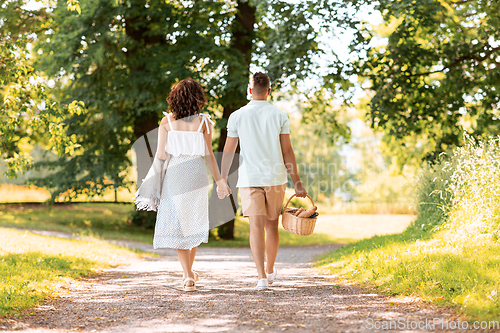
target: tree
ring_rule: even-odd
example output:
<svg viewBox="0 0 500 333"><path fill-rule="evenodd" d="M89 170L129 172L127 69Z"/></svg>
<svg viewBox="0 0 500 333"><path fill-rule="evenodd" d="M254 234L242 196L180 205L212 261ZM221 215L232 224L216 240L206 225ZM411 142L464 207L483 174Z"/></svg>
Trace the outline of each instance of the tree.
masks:
<svg viewBox="0 0 500 333"><path fill-rule="evenodd" d="M119 2L112 0L53 1L53 6L46 10L30 13L44 23L38 31L27 29L37 34L35 68L57 82L52 92L63 104L77 100L85 103L85 112L71 115L67 123L66 134L80 145L74 152L63 154L59 160L38 165L54 169L52 176L33 180L36 184L51 189L53 200L63 194L70 199L81 193L91 195L100 194L109 187L124 187L131 186L125 180L125 172L130 163L126 153L137 138L158 125L161 112L167 109L165 98L170 86L180 79L190 76L201 81L205 85L209 99L208 111L212 113L222 112L222 118L216 126L221 129L218 149L222 149L226 138L225 125L230 113L247 103L246 94L251 64L266 68L276 89L286 83L298 90L296 83L316 73L318 66L313 57L322 53L316 39L321 29L328 29L341 3L305 0L297 3L276 0L227 2L223 0L193 1L126 0ZM232 238L232 230L230 226L224 238ZM14 5L19 9L24 2L19 0ZM312 117L317 110L310 109Z"/></svg>
<svg viewBox="0 0 500 333"><path fill-rule="evenodd" d="M1 157L6 161L8 168L6 175L10 177L15 177L17 172L24 170L31 162L28 152L21 150L20 146L30 146L32 141L42 144L60 154L73 152L75 147L74 137L70 137L66 135L68 117L82 113L83 103L74 100L68 104L61 104L48 92L48 88L43 77L36 72L31 64L29 46L35 41L31 33L41 31L40 19L47 14L44 10L35 12L23 10L21 1L11 1L0 6L0 110L0 127Z"/></svg>
<svg viewBox="0 0 500 333"><path fill-rule="evenodd" d="M323 29L332 29L328 23L330 15L333 11L326 1L305 1L294 4L286 1L275 0L259 1L238 0L234 9L236 14L229 27L231 38L224 62L227 66L225 77L226 84L219 102L223 108L223 116L221 130L217 149L222 152L227 136L225 125L231 113L235 111L247 103L247 90L251 63L265 68L273 84L273 89L278 90L285 83L295 84L313 74L317 69L317 64L313 61L313 57L323 52L318 46L317 38L320 32L312 25L315 17ZM219 236L224 239L232 239L234 234L234 219L219 227ZM341 126L334 121L326 124L326 128L335 128L334 134L340 133ZM308 107L308 117L313 118L317 110ZM346 137L345 127L342 132ZM238 167L233 164L232 168Z"/></svg>
<svg viewBox="0 0 500 333"><path fill-rule="evenodd" d="M149 131L157 127L161 113L168 108L165 99L171 85L180 79L191 76L197 79L214 72L219 64L206 59L205 54L218 54L217 47L213 42L213 35L217 28L216 23L210 23L212 16L218 17L223 3L213 2L203 7L198 2L186 7L174 2L134 0L117 3L111 0L79 1L80 13L69 11L64 2L58 2L47 22L46 39L40 39L36 49L43 54L38 58L36 66L49 76L57 79L60 99L70 101L74 99L85 101L86 112L71 118L68 135L75 135L81 147L73 154L68 154L53 162L43 163L43 166L57 170L52 176L35 180L38 185L51 188L53 199L63 192L70 199L82 193L90 195L100 194L110 187L132 186L124 180L130 163L127 154L132 143Z"/></svg>
<svg viewBox="0 0 500 333"><path fill-rule="evenodd" d="M372 126L386 130L385 140L394 152L397 145L408 155L410 146L422 151L414 157L414 162L422 158L432 159L460 143L464 130L476 136L499 135L500 74L500 2L484 0L382 1L375 7L383 15L384 23L378 27L373 27L366 23L359 22L359 32L351 45L352 49L357 51L359 56L357 60L342 67L343 75L358 75L361 81L366 81L364 87L372 93L370 115Z"/></svg>

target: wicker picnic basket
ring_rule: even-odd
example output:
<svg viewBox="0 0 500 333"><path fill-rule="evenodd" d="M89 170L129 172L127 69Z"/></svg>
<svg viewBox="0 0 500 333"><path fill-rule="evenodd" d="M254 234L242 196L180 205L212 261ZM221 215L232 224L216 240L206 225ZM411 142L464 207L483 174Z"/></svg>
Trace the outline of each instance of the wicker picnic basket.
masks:
<svg viewBox="0 0 500 333"><path fill-rule="evenodd" d="M284 229L293 233L300 235L309 235L313 233L315 226L317 218L316 217L312 218L307 217L305 218L300 218L294 215L298 208L288 207L290 201L295 195L294 193L289 199L285 205L283 209L282 218L282 224ZM313 205L314 207L314 203L311 197L307 195Z"/></svg>

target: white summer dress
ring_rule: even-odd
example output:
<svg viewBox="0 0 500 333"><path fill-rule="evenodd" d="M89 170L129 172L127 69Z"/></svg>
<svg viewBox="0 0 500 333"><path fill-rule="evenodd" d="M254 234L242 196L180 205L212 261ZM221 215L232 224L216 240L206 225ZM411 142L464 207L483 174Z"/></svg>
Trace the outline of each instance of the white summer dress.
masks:
<svg viewBox="0 0 500 333"><path fill-rule="evenodd" d="M202 120L197 131L184 131L174 130L171 123L170 114L163 112L167 117L170 129L167 140L165 150L170 156L164 177L156 177L152 179L164 179L159 200L147 200L136 193L136 204L139 203L138 209L158 210L153 243L154 248L190 249L208 241L209 228L208 205L209 183L207 172L204 160L206 145L202 129L203 124L207 124L207 131L209 131L207 122L213 123L209 115L201 114ZM142 203L147 201L147 205Z"/></svg>

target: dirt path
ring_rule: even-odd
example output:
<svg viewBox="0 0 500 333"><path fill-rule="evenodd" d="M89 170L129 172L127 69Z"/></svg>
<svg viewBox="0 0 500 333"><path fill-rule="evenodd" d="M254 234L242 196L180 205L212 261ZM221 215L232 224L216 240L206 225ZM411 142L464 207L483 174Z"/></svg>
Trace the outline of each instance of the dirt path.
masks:
<svg viewBox="0 0 500 333"><path fill-rule="evenodd" d="M225 332L372 332L383 331L369 328L377 325L381 328L385 321L398 321L413 325L431 322L435 318L442 320L457 320L451 311L432 307L410 298L396 299L371 293L351 285L340 285L335 276L319 274L309 267L315 256L335 249L337 245L314 246L281 248L278 256L278 278L270 290L255 292L255 271L249 248L200 248L194 268L202 274L195 293L186 293L181 290L181 280L180 266L174 251L166 250L161 257L135 261L129 265L107 270L99 276L76 281L60 292L59 298L45 303L28 316L0 323L0 330L30 332ZM406 330L399 329L394 331L420 332L429 330L410 329ZM451 331L437 328L432 332Z"/></svg>

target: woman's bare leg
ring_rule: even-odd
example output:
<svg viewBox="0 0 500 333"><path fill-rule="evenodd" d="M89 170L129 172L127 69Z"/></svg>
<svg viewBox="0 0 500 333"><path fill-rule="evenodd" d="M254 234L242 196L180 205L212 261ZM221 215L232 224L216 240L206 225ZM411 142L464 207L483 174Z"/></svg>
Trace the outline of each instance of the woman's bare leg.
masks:
<svg viewBox="0 0 500 333"><path fill-rule="evenodd" d="M194 262L197 249L197 247L195 247L189 250L190 251L189 255L190 261L189 269L192 273L192 267Z"/></svg>
<svg viewBox="0 0 500 333"><path fill-rule="evenodd" d="M194 275L191 269L191 264L192 266L190 255L190 250L177 249L178 258L181 263L183 270L184 277L189 277L194 278ZM192 286L195 284L191 281L188 281L186 285L188 286Z"/></svg>

